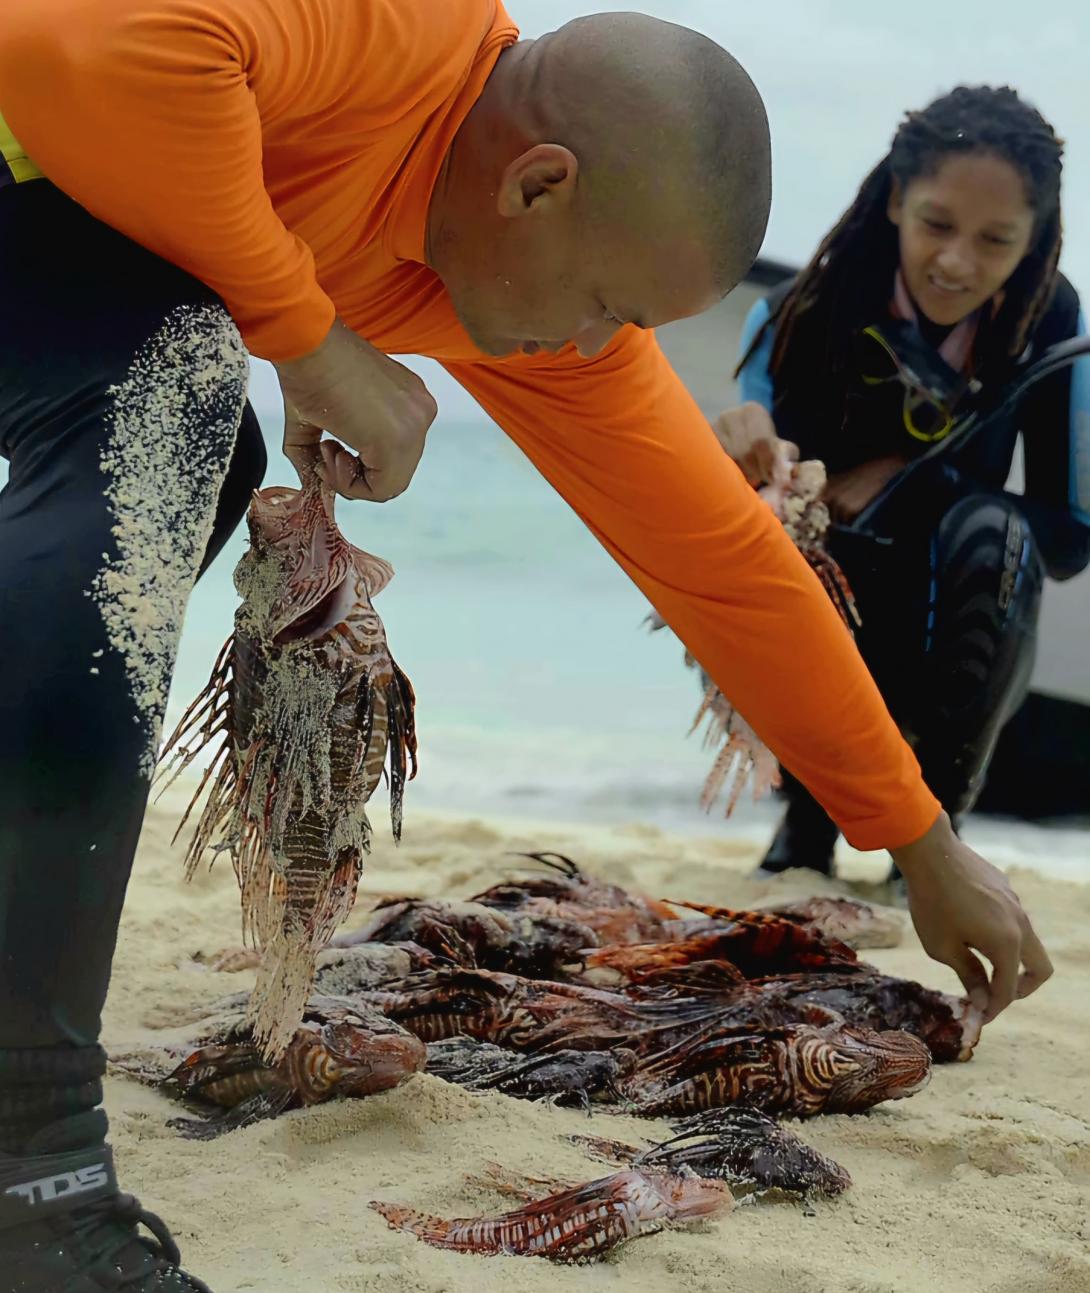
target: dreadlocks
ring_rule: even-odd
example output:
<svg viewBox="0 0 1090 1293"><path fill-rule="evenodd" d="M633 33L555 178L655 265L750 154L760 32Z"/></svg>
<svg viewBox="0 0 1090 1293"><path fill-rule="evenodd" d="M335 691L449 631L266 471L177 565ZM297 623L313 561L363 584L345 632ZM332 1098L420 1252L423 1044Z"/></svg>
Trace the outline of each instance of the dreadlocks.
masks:
<svg viewBox="0 0 1090 1293"><path fill-rule="evenodd" d="M1051 300L1061 245L1060 184L1063 146L1046 120L1011 88L958 87L921 111L908 113L894 136L889 153L864 180L856 198L797 279L774 320L765 325L777 329L769 369L787 384L797 363L812 373L815 357L824 355L824 370L833 375L845 369L853 336L882 311L899 257L897 230L886 214L894 181L904 190L916 177L931 175L951 155L990 154L1008 162L1022 175L1036 219L1031 247L1004 287L1003 303L988 327L979 329L973 356L973 369L981 376L1021 354ZM763 330L739 366L739 372L761 340Z"/></svg>

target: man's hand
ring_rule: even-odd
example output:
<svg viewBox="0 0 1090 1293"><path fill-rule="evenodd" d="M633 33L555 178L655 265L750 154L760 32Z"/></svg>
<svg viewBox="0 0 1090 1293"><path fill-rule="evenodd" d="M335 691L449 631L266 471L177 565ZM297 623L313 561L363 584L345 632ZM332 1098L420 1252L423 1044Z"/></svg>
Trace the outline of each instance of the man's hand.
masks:
<svg viewBox="0 0 1090 1293"><path fill-rule="evenodd" d="M912 919L923 947L933 958L954 968L973 1004L983 1011L985 1022L990 1022L1015 999L1028 996L1053 974L1052 964L1006 876L965 845L954 833L944 812L927 834L913 844L890 852L906 880ZM993 966L991 983L977 952L983 955Z"/></svg>
<svg viewBox="0 0 1090 1293"><path fill-rule="evenodd" d="M890 480L906 466L906 460L896 456L888 456L861 464L855 468L829 477L822 497L827 506L834 521L848 523L854 520Z"/></svg>
<svg viewBox="0 0 1090 1293"><path fill-rule="evenodd" d="M284 452L302 476L314 469L329 486L344 497L384 502L406 490L423 452L426 434L438 411L434 400L419 377L370 345L337 320L319 348L305 357L276 364L285 406ZM322 440L323 430L337 439Z"/></svg>
<svg viewBox="0 0 1090 1293"><path fill-rule="evenodd" d="M723 447L739 466L752 485L785 483L792 463L798 460L798 447L793 443L780 438L770 415L762 406L754 402L749 402L721 413L713 424L713 430Z"/></svg>

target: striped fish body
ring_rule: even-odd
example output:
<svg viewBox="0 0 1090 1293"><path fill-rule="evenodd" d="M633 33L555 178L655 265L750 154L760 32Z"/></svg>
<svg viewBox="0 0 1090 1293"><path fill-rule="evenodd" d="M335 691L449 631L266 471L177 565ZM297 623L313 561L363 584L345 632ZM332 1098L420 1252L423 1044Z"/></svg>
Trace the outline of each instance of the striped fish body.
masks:
<svg viewBox="0 0 1090 1293"><path fill-rule="evenodd" d="M406 1230L432 1245L464 1252L542 1257L562 1262L577 1262L598 1259L626 1240L662 1229L665 1225L699 1219L728 1211L733 1201L728 1189L720 1183L664 1173L628 1169L571 1190L563 1191L498 1217L445 1220L398 1205L376 1202L370 1204L394 1228Z"/></svg>
<svg viewBox="0 0 1090 1293"><path fill-rule="evenodd" d="M262 950L250 1017L268 1059L277 1060L293 1039L314 979L316 957L351 910L372 831L365 806L381 780L389 778L392 833L400 838L403 785L415 772L414 696L409 682L390 654L384 630L370 599L393 577L388 564L349 545L334 523L332 494L314 482L304 490L274 488L256 492L249 511L250 547L234 574L242 600L235 617L235 632L221 654L211 680L165 746L162 757L176 776L208 745L218 745L205 779L212 785L186 857L189 875L207 852L229 851L241 889L244 936Z"/></svg>
<svg viewBox="0 0 1090 1293"><path fill-rule="evenodd" d="M729 1027L717 1035L705 1035L694 1044L681 1044L647 1062L622 1087L648 1117L693 1113L737 1105L773 1114L803 1118L825 1113L858 1113L886 1100L904 1098L920 1090L930 1078L931 1060L926 1045L908 1033L893 1031L879 1033L843 1026L790 1025L764 1028Z"/></svg>

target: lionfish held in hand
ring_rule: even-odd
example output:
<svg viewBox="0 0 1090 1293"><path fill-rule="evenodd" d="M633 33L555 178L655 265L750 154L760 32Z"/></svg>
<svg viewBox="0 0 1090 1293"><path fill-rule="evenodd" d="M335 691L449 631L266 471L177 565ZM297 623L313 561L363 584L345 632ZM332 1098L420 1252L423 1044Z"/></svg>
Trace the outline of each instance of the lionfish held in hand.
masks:
<svg viewBox="0 0 1090 1293"><path fill-rule="evenodd" d="M749 780L752 784L752 797L756 801L781 784L778 761L730 700L724 696L709 676L701 669L704 696L689 730L690 736L707 717L703 740L705 748L719 748L701 795L701 806L708 812L726 786L727 792L726 816L730 816ZM791 464L790 475L760 491L794 543L818 576L847 627L861 623L852 592L841 569L824 544L830 520L828 509L821 499L826 483L826 468L819 460ZM665 627L665 621L654 612L647 619L653 631ZM700 667L687 651L684 660L689 667Z"/></svg>
<svg viewBox="0 0 1090 1293"><path fill-rule="evenodd" d="M334 521L334 494L313 476L300 490L274 487L254 492L248 515L250 547L235 570L235 585L243 600L236 613L234 633L221 651L208 685L188 710L160 756L175 777L212 743L219 744L178 832L207 784L212 788L185 858L189 877L207 851L229 850L242 891L243 935L262 950L250 1011L255 1034L271 1059L279 1056L295 1035L311 985L316 956L351 910L372 830L364 807L384 774L388 776L393 835L400 838L403 787L416 771L414 696L410 682L391 657L383 626L370 601L393 577L389 564L348 544Z"/></svg>

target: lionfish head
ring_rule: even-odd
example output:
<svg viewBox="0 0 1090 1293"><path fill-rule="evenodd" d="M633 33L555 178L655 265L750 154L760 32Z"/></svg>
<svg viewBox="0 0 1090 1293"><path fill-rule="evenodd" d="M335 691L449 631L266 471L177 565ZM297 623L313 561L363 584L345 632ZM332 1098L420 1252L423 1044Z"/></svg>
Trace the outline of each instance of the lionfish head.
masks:
<svg viewBox="0 0 1090 1293"><path fill-rule="evenodd" d="M828 1048L815 1067L821 1070L829 1091L829 1108L836 1111L859 1112L883 1101L904 1098L914 1094L926 1086L931 1074L931 1056L928 1047L918 1038L906 1032L893 1030L880 1032L844 1027L830 1034L824 1043Z"/></svg>
<svg viewBox="0 0 1090 1293"><path fill-rule="evenodd" d="M251 549L247 559L254 563L271 563L275 579L268 602L259 606L262 627L269 639L280 643L319 637L342 618L358 596L355 581L349 578L354 566L352 550L334 522L334 493L316 483L302 490L276 486L253 492L248 515Z"/></svg>
<svg viewBox="0 0 1090 1293"><path fill-rule="evenodd" d="M648 1211L676 1220L692 1219L709 1216L731 1209L734 1197L725 1182L701 1177L684 1166L676 1171L660 1171L644 1168L637 1169L634 1174L641 1178L641 1183L655 1203Z"/></svg>
<svg viewBox="0 0 1090 1293"><path fill-rule="evenodd" d="M336 1086L338 1094L350 1097L371 1094L397 1086L425 1067L427 1049L420 1040L408 1033L400 1031L378 1032L351 1022L339 1022L323 1028L321 1036L329 1065L337 1070Z"/></svg>

